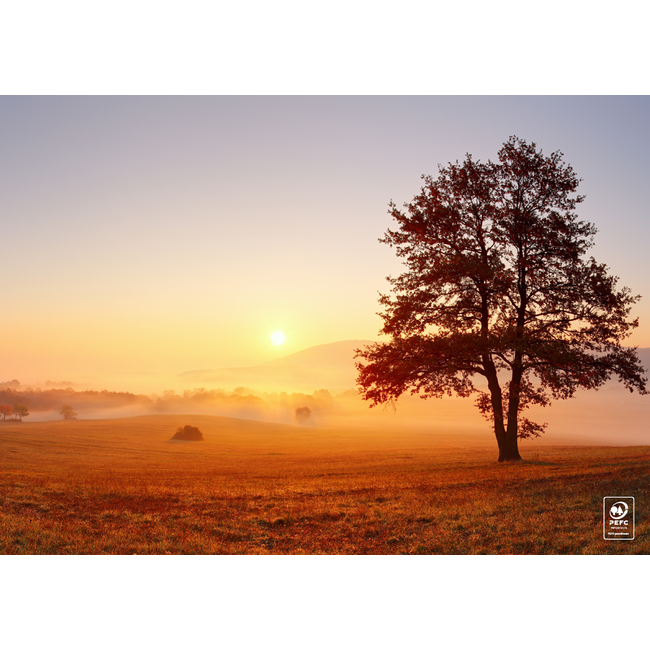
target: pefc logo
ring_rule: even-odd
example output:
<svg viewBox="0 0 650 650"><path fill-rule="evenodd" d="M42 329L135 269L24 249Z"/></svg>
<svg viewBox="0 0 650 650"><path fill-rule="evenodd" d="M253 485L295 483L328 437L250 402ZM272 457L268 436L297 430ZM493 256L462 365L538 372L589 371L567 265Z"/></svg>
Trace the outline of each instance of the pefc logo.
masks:
<svg viewBox="0 0 650 650"><path fill-rule="evenodd" d="M635 502L634 497L604 497L603 502L603 537L607 540L633 540L635 537L635 521L634 512Z"/></svg>
<svg viewBox="0 0 650 650"><path fill-rule="evenodd" d="M628 504L623 501L618 501L610 507L609 513L611 518L617 520L623 519L627 514L629 509Z"/></svg>

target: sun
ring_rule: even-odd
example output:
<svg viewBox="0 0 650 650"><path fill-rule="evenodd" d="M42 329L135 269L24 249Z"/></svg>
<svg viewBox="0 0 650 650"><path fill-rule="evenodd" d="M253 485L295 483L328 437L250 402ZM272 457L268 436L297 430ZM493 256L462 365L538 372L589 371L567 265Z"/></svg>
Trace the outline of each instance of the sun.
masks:
<svg viewBox="0 0 650 650"><path fill-rule="evenodd" d="M278 346L284 343L286 339L285 335L282 331L278 330L278 331L273 332L270 337L271 340L274 345Z"/></svg>

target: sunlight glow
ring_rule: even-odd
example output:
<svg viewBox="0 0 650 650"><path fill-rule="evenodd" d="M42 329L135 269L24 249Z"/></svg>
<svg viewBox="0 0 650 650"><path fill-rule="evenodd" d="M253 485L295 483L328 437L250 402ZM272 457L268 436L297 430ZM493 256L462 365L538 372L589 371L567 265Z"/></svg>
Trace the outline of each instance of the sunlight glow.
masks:
<svg viewBox="0 0 650 650"><path fill-rule="evenodd" d="M282 344L285 342L286 338L282 331L279 331L279 330L272 333L270 338L273 344L277 346Z"/></svg>

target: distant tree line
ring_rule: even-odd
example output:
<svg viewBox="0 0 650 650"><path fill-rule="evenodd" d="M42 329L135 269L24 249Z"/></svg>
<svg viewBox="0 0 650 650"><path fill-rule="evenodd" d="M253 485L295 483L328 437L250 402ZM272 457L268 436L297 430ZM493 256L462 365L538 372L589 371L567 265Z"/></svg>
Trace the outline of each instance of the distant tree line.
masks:
<svg viewBox="0 0 650 650"><path fill-rule="evenodd" d="M10 383L14 385L19 382L5 382L0 384L0 404L23 404L32 412L54 411L59 412L62 406L72 403L78 408L82 407L86 410L140 406L150 408L153 402L152 397L125 392L115 392L106 390L98 391L94 390L76 391L71 388L43 389L27 387L21 390L8 386Z"/></svg>
<svg viewBox="0 0 650 650"><path fill-rule="evenodd" d="M115 409L140 409L144 412L173 412L236 413L240 416L251 417L263 417L271 411L275 414L282 412L294 414L297 409L302 409L296 416L297 420L307 419L312 415L317 416L336 407L334 397L325 389L318 390L311 394L278 392L274 393L259 393L250 388L239 387L231 391L201 387L185 390L180 393L168 389L159 394L146 395L123 392L89 390L77 391L70 387L41 389L21 386L17 379L9 382L0 382L0 403L5 411L0 410L0 420L18 420L31 413L57 413L67 420L76 419L77 411L85 413ZM18 405L28 411L15 410Z"/></svg>
<svg viewBox="0 0 650 650"><path fill-rule="evenodd" d="M154 396L153 409L159 412L183 412L190 408L194 410L198 407L215 408L235 408L246 409L252 414L262 415L265 409L292 411L300 422L309 418L312 413L317 414L330 410L334 407L334 398L326 389L320 389L309 395L302 393L288 393L284 392L255 394L252 389L241 387L236 388L231 392L220 389L207 389L202 386L191 390L186 390L179 394L172 390L164 390L161 396ZM301 409L299 414L295 409Z"/></svg>

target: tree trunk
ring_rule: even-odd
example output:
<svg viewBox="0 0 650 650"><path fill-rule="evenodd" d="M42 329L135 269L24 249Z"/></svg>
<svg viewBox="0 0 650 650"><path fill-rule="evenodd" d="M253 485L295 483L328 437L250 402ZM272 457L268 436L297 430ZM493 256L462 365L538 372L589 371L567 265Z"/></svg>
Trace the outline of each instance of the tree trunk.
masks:
<svg viewBox="0 0 650 650"><path fill-rule="evenodd" d="M502 395L495 366L489 356L485 354L483 361L486 372L491 398L494 427L499 451L499 462L506 460L520 460L517 448L516 430L515 429L514 447L512 442L504 425L504 419Z"/></svg>
<svg viewBox="0 0 650 650"><path fill-rule="evenodd" d="M499 455L498 462L509 461L517 461L522 460L518 450L518 439L516 431L512 434L509 426L505 433L503 444L499 443Z"/></svg>
<svg viewBox="0 0 650 650"><path fill-rule="evenodd" d="M500 445L500 452L499 461L509 461L522 460L518 450L518 418L520 398L520 390L523 373L522 355L520 351L516 351L514 360L512 378L510 384L507 426L503 448Z"/></svg>

